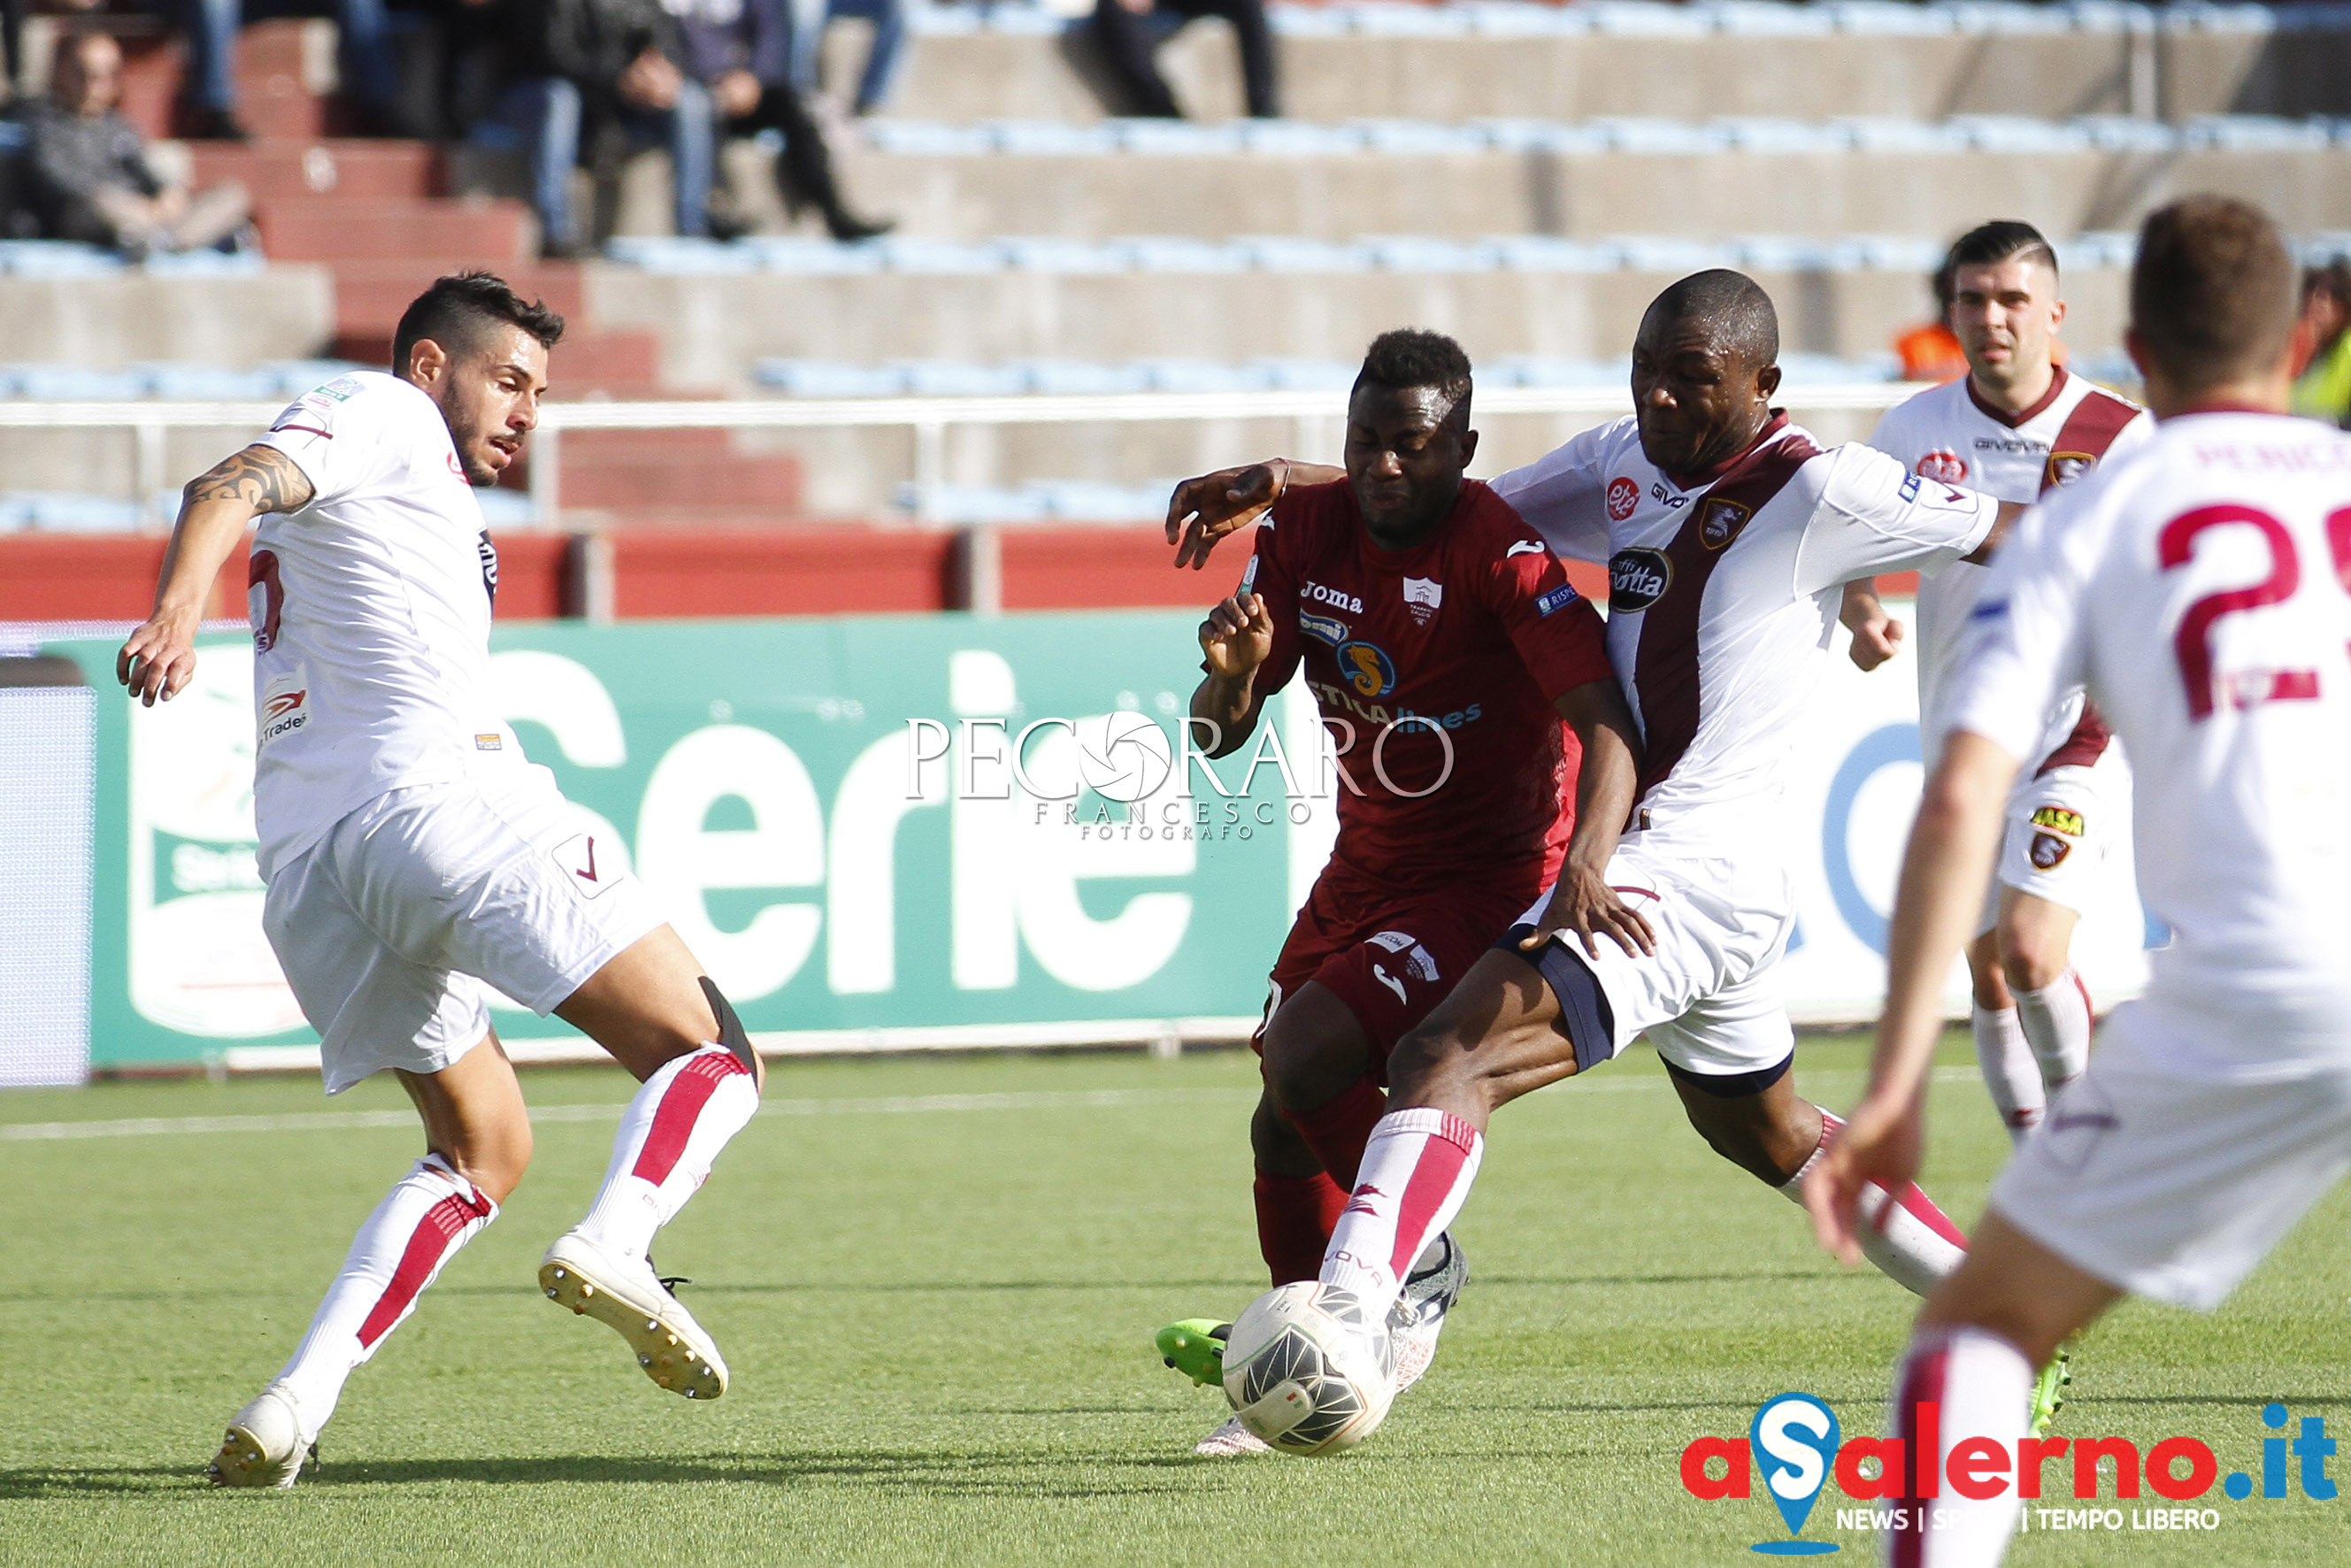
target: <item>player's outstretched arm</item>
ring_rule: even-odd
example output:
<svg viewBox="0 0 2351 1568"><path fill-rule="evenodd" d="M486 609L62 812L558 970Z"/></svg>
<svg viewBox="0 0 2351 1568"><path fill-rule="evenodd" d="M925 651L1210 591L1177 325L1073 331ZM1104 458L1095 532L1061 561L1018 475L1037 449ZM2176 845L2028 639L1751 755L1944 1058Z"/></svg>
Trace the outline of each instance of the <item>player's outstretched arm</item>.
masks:
<svg viewBox="0 0 2351 1568"><path fill-rule="evenodd" d="M188 485L162 570L154 608L149 619L133 631L118 655L117 678L145 706L170 699L186 685L196 667L193 641L217 574L255 517L265 513L296 510L312 498L312 485L297 464L274 448L256 444L243 449Z"/></svg>
<svg viewBox="0 0 2351 1568"><path fill-rule="evenodd" d="M1643 915L1625 904L1607 878L1607 868L1636 799L1641 751L1634 721L1614 676L1578 686L1556 699L1556 711L1575 730L1582 747L1575 828L1552 894L1522 948L1534 949L1558 931L1574 930L1588 954L1597 956L1599 936L1605 936L1632 956L1655 952L1654 933Z"/></svg>
<svg viewBox="0 0 2351 1568"><path fill-rule="evenodd" d="M1238 593L1216 606L1200 626L1198 634L1207 672L1193 695L1189 710L1196 741L1207 756L1219 758L1238 747L1256 728L1264 696L1254 689L1257 672L1270 655L1274 636L1271 618L1262 597L1253 592Z"/></svg>
<svg viewBox="0 0 2351 1568"><path fill-rule="evenodd" d="M1278 458L1259 464L1218 471L1181 482L1172 495L1165 524L1166 541L1176 548L1175 567L1203 568L1217 540L1261 517L1292 482L1310 485L1343 478L1343 470Z"/></svg>
<svg viewBox="0 0 2351 1568"><path fill-rule="evenodd" d="M1937 770L1928 781L1908 843L1890 928L1887 992L1865 1097L1805 1183L1805 1200L1822 1244L1854 1267L1861 1261L1856 1206L1862 1186L1873 1181L1897 1194L1915 1179L1922 1153L1922 1091L1942 1027L1942 992L1955 958L1972 932L2002 827L2004 803L2017 764L1996 742L1959 728L1949 734Z"/></svg>
<svg viewBox="0 0 2351 1568"><path fill-rule="evenodd" d="M2003 501L1998 504L1998 513L1993 526L1980 545L1973 551L1961 559L1966 562L1978 565L1987 565L2028 508L2027 504Z"/></svg>
<svg viewBox="0 0 2351 1568"><path fill-rule="evenodd" d="M1839 619L1853 635L1848 653L1854 664L1864 672L1873 671L1895 655L1906 633L1904 622L1889 615L1876 591L1874 580L1857 580L1845 584Z"/></svg>

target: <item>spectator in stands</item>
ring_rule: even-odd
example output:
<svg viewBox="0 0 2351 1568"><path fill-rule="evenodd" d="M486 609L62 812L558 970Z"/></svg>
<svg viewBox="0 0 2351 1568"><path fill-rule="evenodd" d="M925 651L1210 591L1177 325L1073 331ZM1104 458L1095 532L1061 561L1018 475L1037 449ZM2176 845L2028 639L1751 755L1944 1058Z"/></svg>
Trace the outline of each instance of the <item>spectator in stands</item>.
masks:
<svg viewBox="0 0 2351 1568"><path fill-rule="evenodd" d="M823 32L831 20L859 16L872 21L874 31L852 103L852 112L860 117L878 111L891 92L907 42L904 0L789 0L790 36L790 80L805 102L815 103L818 91Z"/></svg>
<svg viewBox="0 0 2351 1568"><path fill-rule="evenodd" d="M790 22L786 0L663 0L681 31L688 70L707 90L728 134L747 135L771 129L782 133L786 141L775 172L788 211L796 216L810 206L820 212L833 239L851 242L888 232L891 223L868 221L849 211L840 195L829 148L789 75Z"/></svg>
<svg viewBox="0 0 2351 1568"><path fill-rule="evenodd" d="M236 35L248 16L326 15L337 24L343 91L357 131L365 136L399 136L412 133L399 108L400 82L384 0L170 0L179 7L187 39L185 122L190 135L202 139L245 141L251 135L239 118L235 61ZM101 0L66 0L77 8L90 8Z"/></svg>
<svg viewBox="0 0 2351 1568"><path fill-rule="evenodd" d="M706 236L715 160L715 115L709 93L686 68L681 29L658 0L517 0L512 41L519 78L504 94L493 116L522 130L530 141L532 200L541 225L543 253L552 258L577 258L592 249L575 219L570 196L571 177L584 146L600 156L609 141L634 150L664 144L672 159L675 232L684 236Z"/></svg>
<svg viewBox="0 0 2351 1568"><path fill-rule="evenodd" d="M2305 272L2303 284L2304 318L2310 334L2311 358L2294 387L2294 413L2351 429L2351 260L2338 258Z"/></svg>
<svg viewBox="0 0 2351 1568"><path fill-rule="evenodd" d="M54 57L50 96L32 105L26 114L26 193L47 236L109 246L136 259L151 253L233 246L249 233L250 196L233 182L198 192L162 181L150 164L140 134L116 109L120 96L121 51L111 36L97 32L74 32L60 39Z"/></svg>
<svg viewBox="0 0 2351 1568"><path fill-rule="evenodd" d="M1969 372L1969 366L1960 344L1948 323L1953 300L1953 267L1948 259L1928 280L1938 310L1934 319L1906 329L1896 337L1894 346L1901 361L1902 378L1907 382L1947 382Z"/></svg>
<svg viewBox="0 0 2351 1568"><path fill-rule="evenodd" d="M1139 113L1150 117L1178 118L1181 112L1154 58L1157 45L1188 22L1209 16L1223 16L1234 28L1239 47L1248 113L1259 118L1279 116L1274 52L1262 0L1096 0L1093 22L1113 75L1133 99Z"/></svg>

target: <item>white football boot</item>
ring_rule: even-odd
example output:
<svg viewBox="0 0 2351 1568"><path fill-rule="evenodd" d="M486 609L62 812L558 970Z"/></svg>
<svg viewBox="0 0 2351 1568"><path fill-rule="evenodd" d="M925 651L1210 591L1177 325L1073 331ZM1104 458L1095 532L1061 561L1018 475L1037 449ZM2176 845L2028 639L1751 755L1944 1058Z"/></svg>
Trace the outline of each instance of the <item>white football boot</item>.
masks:
<svg viewBox="0 0 2351 1568"><path fill-rule="evenodd" d="M1420 1379L1430 1365L1447 1314L1469 1278L1465 1252L1447 1232L1442 1232L1426 1244L1406 1277L1401 1294L1390 1312L1388 1324L1395 1354L1394 1384L1398 1394Z"/></svg>
<svg viewBox="0 0 2351 1568"><path fill-rule="evenodd" d="M275 1382L235 1414L228 1427L221 1447L207 1472L217 1487L292 1489L306 1458L315 1458L315 1437L305 1435L292 1395Z"/></svg>
<svg viewBox="0 0 2351 1568"><path fill-rule="evenodd" d="M556 1304L594 1317L619 1332L631 1346L641 1367L657 1385L691 1399L714 1400L726 1393L729 1375L713 1340L655 1274L650 1261L610 1249L575 1229L557 1239L546 1254L538 1276L544 1294Z"/></svg>
<svg viewBox="0 0 2351 1568"><path fill-rule="evenodd" d="M1210 1435L1196 1445L1194 1452L1209 1457L1228 1457L1270 1452L1270 1446L1249 1431L1237 1414L1228 1418Z"/></svg>

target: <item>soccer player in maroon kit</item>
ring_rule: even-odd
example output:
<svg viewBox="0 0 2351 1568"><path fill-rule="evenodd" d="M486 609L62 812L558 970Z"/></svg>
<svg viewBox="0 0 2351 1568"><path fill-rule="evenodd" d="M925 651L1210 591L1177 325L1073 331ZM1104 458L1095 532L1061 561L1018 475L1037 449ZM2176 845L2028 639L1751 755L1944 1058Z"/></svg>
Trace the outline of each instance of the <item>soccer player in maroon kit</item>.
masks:
<svg viewBox="0 0 2351 1568"><path fill-rule="evenodd" d="M1212 757L1244 745L1269 698L1301 669L1338 753L1338 841L1272 968L1266 1018L1256 1038L1266 1090L1250 1125L1260 1247L1275 1285L1315 1278L1370 1133L1385 1110L1385 1061L1391 1050L1555 878L1544 927L1646 949L1649 929L1608 885L1604 873L1633 801L1637 772L1635 730L1605 653L1604 624L1539 536L1486 486L1462 477L1478 444L1469 419L1472 367L1454 340L1432 332L1390 331L1373 343L1350 399L1343 482L1291 486L1280 462L1245 472L1237 484L1273 501L1238 588L1200 627L1206 674L1191 701L1192 724ZM1441 1234L1426 1248L1398 1310L1399 1387L1422 1372L1466 1271L1458 1245ZM1167 525L1179 566L1204 562L1209 542L1182 529L1201 501L1194 489L1228 475L1178 488ZM1231 1420L1198 1448L1205 1454L1256 1451L1265 1447ZM1192 1337L1192 1371L1210 1324L1199 1320L1162 1334Z"/></svg>

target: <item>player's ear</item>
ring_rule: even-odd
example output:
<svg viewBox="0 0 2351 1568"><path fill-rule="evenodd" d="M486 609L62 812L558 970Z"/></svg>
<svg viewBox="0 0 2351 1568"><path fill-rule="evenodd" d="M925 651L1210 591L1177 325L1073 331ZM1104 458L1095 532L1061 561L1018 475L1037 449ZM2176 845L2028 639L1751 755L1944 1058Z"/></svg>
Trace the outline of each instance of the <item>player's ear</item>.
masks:
<svg viewBox="0 0 2351 1568"><path fill-rule="evenodd" d="M436 383L446 372L450 361L447 352L438 342L431 339L421 339L413 346L408 365L402 367L402 374L421 386L429 387Z"/></svg>
<svg viewBox="0 0 2351 1568"><path fill-rule="evenodd" d="M1759 371L1756 379L1759 399L1768 404L1782 382L1782 373L1779 366L1772 364Z"/></svg>
<svg viewBox="0 0 2351 1568"><path fill-rule="evenodd" d="M2051 318L2051 326L2053 333L2060 328L2067 313L2067 303L2061 298L2053 302Z"/></svg>
<svg viewBox="0 0 2351 1568"><path fill-rule="evenodd" d="M1474 428L1463 431L1459 438L1459 452L1462 466L1466 469L1474 460L1479 440L1479 434Z"/></svg>

